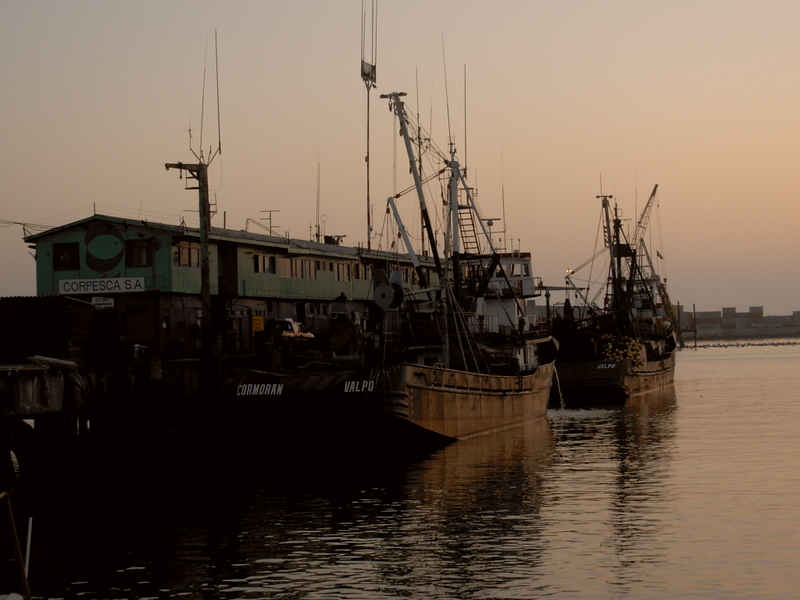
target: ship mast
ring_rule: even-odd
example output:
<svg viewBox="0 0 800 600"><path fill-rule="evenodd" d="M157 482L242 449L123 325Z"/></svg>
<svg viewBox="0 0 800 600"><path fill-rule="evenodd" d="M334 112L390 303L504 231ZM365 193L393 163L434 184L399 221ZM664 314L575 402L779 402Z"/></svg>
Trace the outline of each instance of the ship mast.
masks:
<svg viewBox="0 0 800 600"><path fill-rule="evenodd" d="M366 130L366 154L365 158L366 168L366 206L367 228L367 250L371 249L372 225L370 187L370 92L376 85L377 30L377 0L372 0L371 13L371 24L370 31L371 37L368 51L366 39L366 13L363 0L362 1L362 41L361 76L366 88L366 111L367 115Z"/></svg>
<svg viewBox="0 0 800 600"><path fill-rule="evenodd" d="M395 113L400 123L400 131L404 141L419 202L423 223L427 233L433 256L437 274L440 281L444 281L444 275L433 228L424 193L421 177L411 142L404 104L400 98L406 94L402 92L395 92L381 96L381 98L388 98Z"/></svg>
<svg viewBox="0 0 800 600"><path fill-rule="evenodd" d="M604 222L605 243L609 253L609 275L612 291L611 306L612 310L620 310L622 299L621 280L621 256L619 239L621 223L615 206L612 220L610 201L614 195L598 195L597 198L601 200Z"/></svg>

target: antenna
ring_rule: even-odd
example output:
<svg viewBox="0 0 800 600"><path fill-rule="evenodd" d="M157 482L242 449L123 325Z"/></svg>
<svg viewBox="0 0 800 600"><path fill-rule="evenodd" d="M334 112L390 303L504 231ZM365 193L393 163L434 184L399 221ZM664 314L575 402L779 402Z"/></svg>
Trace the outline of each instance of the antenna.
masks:
<svg viewBox="0 0 800 600"><path fill-rule="evenodd" d="M444 40L444 36L442 34L442 54L443 60L444 82L445 86L446 106L447 121L448 131L448 136L452 150L453 143L450 116L449 91L448 92L447 74L446 61Z"/></svg>
<svg viewBox="0 0 800 600"><path fill-rule="evenodd" d="M468 164L467 157L467 67L465 63L464 68L464 152L463 171L465 179L467 175L467 168Z"/></svg>
<svg viewBox="0 0 800 600"><path fill-rule="evenodd" d="M215 69L217 110L218 140L217 149L213 151L209 148L209 154L208 161L204 160L203 146L204 124L205 100L206 83L207 59L204 59L203 82L201 101L200 132L199 147L198 153L193 150L191 140L191 127L190 130L190 150L200 163L208 165L213 161L217 154L221 154L221 113L220 108L218 54L218 47L217 32L215 29Z"/></svg>
<svg viewBox="0 0 800 600"><path fill-rule="evenodd" d="M421 175L423 171L423 155L422 151L423 147L423 140L422 129L419 111L420 104L419 97L418 66L415 70L416 97L417 119L417 146L418 168ZM423 256L425 255L425 238L424 221L420 220L420 249Z"/></svg>
<svg viewBox="0 0 800 600"><path fill-rule="evenodd" d="M277 209L260 210L260 212L264 213L268 213L268 217L267 217L269 233L271 235L275 235L275 232L273 231L272 218L272 213L279 212L281 211Z"/></svg>
<svg viewBox="0 0 800 600"><path fill-rule="evenodd" d="M204 113L205 95L206 81L207 59L207 47L206 49L206 56L204 56L203 81L201 97L200 131L199 148L199 156L195 154L199 161L203 163L203 142L204 120Z"/></svg>
<svg viewBox="0 0 800 600"><path fill-rule="evenodd" d="M317 176L317 184L316 207L316 241L319 242L320 240L320 175L320 168L319 153L318 153Z"/></svg>
<svg viewBox="0 0 800 600"><path fill-rule="evenodd" d="M217 153L221 155L221 114L220 105L219 82L218 53L217 31L215 29L215 64L216 86L217 111L218 137L218 144Z"/></svg>
<svg viewBox="0 0 800 600"><path fill-rule="evenodd" d="M504 146L502 138L501 140L501 197L502 219L503 226L502 233L504 237L507 233L506 228L505 195L504 186ZM499 246L502 251L505 251L506 248L501 238Z"/></svg>
<svg viewBox="0 0 800 600"><path fill-rule="evenodd" d="M366 155L365 159L366 167L366 196L367 230L367 249L371 249L372 226L371 217L370 176L370 92L376 85L377 35L377 0L371 0L370 13L371 18L370 29L369 56L367 56L366 27L366 9L365 4L366 0L362 0L362 5L361 76L366 88ZM317 234L319 237L319 224Z"/></svg>

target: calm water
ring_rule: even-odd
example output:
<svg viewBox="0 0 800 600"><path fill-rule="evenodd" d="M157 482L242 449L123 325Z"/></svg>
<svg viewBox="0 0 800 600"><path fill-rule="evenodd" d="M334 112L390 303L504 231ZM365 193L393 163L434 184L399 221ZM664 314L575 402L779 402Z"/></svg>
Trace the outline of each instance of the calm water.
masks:
<svg viewBox="0 0 800 600"><path fill-rule="evenodd" d="M783 599L800 596L800 346L691 349L680 354L674 395L616 410L550 411L548 422L459 443L412 464L377 467L323 459L303 474L282 467L287 457L277 455L238 467L217 456L202 456L203 469L187 469L179 460L162 476L95 476L72 489L70 497L56 499L34 522L34 545L30 576L34 595L41 598L119 599L167 598L230 599L499 599L504 598Z"/></svg>

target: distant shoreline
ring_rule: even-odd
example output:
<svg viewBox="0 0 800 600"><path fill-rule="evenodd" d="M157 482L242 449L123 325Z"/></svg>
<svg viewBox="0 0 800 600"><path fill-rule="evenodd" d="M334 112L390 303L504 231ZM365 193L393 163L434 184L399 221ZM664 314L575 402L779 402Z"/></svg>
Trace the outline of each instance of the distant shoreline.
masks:
<svg viewBox="0 0 800 600"><path fill-rule="evenodd" d="M713 341L727 342L761 340L787 339L796 338L800 343L800 326L794 326L790 327L762 328L737 329L733 330L715 330L711 331L707 330L695 332L691 331L682 331L681 335L684 343L693 342L694 340L706 342Z"/></svg>
<svg viewBox="0 0 800 600"><path fill-rule="evenodd" d="M800 346L800 340L773 339L773 340L751 340L735 340L717 341L713 342L707 341L699 342L696 346L693 344L686 344L684 349L718 348L737 347L763 347L770 346L774 347L781 346Z"/></svg>

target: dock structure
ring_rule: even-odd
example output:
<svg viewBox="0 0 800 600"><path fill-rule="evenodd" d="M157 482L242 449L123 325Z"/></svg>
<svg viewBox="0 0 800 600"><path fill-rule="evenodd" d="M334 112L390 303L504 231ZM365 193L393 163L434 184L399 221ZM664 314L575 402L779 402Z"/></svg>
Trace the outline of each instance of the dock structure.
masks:
<svg viewBox="0 0 800 600"><path fill-rule="evenodd" d="M14 431L22 421L37 429L37 437L79 438L110 417L118 424L158 426L159 421L171 430L177 421L225 401L224 382L237 378L243 368L276 369L282 361L280 348L273 344L271 322L291 319L321 339L354 344L352 331L330 330L334 301L344 296L353 331L364 327L371 311L375 271L392 267L407 288L419 287L420 270L428 283L437 279L432 261L423 258L418 266L395 252L344 246L339 235L313 241L261 232L210 227L207 232L191 227L94 214L89 217L24 238L35 251L37 296L0 298L0 421L0 461L7 463L14 450ZM208 263L203 270L201 246L208 248ZM340 347L337 354L348 355L351 349Z"/></svg>

